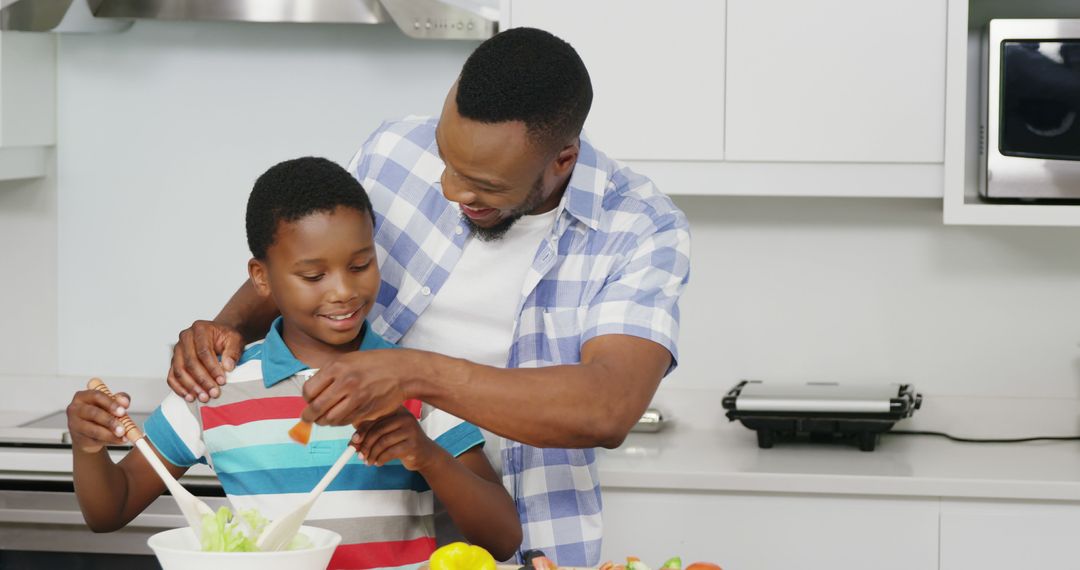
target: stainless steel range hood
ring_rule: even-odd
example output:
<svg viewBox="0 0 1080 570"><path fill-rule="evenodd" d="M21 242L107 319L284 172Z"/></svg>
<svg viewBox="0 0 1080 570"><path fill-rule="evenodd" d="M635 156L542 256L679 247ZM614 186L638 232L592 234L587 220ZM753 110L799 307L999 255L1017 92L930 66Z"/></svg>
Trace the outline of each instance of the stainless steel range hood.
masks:
<svg viewBox="0 0 1080 570"><path fill-rule="evenodd" d="M376 24L389 21L378 0L89 0L91 10L96 17L135 19L261 22L282 23L335 23Z"/></svg>
<svg viewBox="0 0 1080 570"><path fill-rule="evenodd" d="M378 24L392 22L408 36L419 39L486 39L498 31L498 0L0 0L0 29L27 31L99 31L116 28L117 23L124 22L125 28L132 20L141 19L283 23L317 23ZM72 12L80 12L77 22Z"/></svg>

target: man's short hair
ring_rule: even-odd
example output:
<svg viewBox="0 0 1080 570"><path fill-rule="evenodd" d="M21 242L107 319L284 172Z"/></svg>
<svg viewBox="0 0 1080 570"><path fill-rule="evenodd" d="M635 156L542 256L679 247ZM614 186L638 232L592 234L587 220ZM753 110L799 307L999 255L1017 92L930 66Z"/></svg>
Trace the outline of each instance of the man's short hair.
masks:
<svg viewBox="0 0 1080 570"><path fill-rule="evenodd" d="M588 72L583 62L570 44L546 31L521 26L504 31L483 42L467 59L459 77L456 98L458 112L462 117L485 123L523 121L532 139L546 150L561 146L580 133L590 108L593 94Z"/></svg>
<svg viewBox="0 0 1080 570"><path fill-rule="evenodd" d="M291 222L315 213L329 213L340 207L347 207L374 217L372 205L362 185L342 167L328 159L316 157L303 157L278 163L269 169L256 180L247 204L246 217L247 242L252 254L256 259L265 260L268 248L274 243L275 232L280 222Z"/></svg>

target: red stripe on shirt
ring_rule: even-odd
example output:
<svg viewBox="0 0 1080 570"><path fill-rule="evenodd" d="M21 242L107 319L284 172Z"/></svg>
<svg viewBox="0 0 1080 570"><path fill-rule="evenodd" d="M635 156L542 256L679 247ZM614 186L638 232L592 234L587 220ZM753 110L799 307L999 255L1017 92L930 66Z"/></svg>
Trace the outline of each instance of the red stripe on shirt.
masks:
<svg viewBox="0 0 1080 570"><path fill-rule="evenodd" d="M280 419L298 419L302 411L307 404L301 396L259 398L218 406L204 406L200 408L204 431L223 425L231 425L238 426L254 421Z"/></svg>
<svg viewBox="0 0 1080 570"><path fill-rule="evenodd" d="M436 548L435 538L424 537L406 541L374 542L338 546L328 565L328 570L363 570L375 568L390 567L421 563L427 561Z"/></svg>

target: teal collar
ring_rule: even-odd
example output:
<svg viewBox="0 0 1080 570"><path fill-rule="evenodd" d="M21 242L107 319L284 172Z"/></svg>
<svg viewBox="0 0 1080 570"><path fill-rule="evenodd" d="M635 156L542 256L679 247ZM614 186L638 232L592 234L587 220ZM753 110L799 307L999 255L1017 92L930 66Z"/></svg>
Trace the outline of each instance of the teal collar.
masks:
<svg viewBox="0 0 1080 570"><path fill-rule="evenodd" d="M279 316L273 322L262 344L261 367L264 385L268 388L310 367L297 359L285 343L282 337L283 318ZM374 332L371 332L366 320L360 332L362 340L358 350L361 351L393 347Z"/></svg>

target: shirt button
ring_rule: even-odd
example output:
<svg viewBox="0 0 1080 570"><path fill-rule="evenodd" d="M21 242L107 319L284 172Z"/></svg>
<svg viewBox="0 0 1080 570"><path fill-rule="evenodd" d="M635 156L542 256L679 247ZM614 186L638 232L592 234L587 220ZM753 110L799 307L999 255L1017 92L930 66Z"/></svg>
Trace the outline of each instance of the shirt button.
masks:
<svg viewBox="0 0 1080 570"><path fill-rule="evenodd" d="M431 290L428 286L424 286L421 290L422 295L427 296L431 294Z"/></svg>
<svg viewBox="0 0 1080 570"><path fill-rule="evenodd" d="M464 231L462 227L461 226L457 226L455 229L455 233L456 235L460 235L463 234Z"/></svg>

